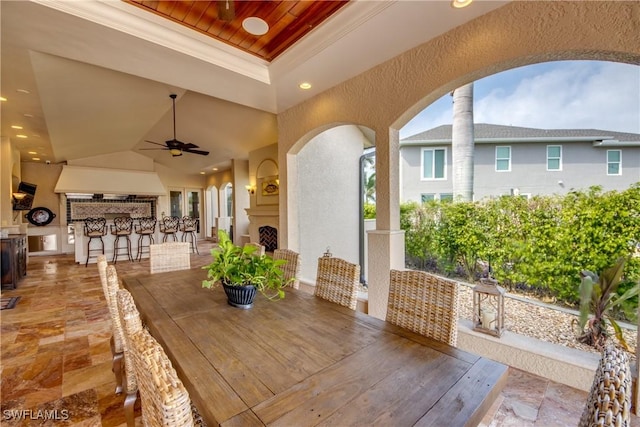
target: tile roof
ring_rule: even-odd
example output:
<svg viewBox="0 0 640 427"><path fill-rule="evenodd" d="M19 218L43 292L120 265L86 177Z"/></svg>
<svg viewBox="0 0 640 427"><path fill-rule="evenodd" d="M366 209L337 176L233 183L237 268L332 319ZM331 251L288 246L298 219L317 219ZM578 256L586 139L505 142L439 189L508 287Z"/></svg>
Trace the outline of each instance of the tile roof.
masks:
<svg viewBox="0 0 640 427"><path fill-rule="evenodd" d="M640 144L640 134L616 132L596 129L542 129L510 126L479 123L474 124L474 136L476 141L481 140L512 140L515 142L520 139L525 139L529 140L537 138L543 139L547 141L552 138L568 140L573 137L577 137L584 141L586 137L595 141L602 139L607 140L616 140L622 142L628 142ZM402 139L400 143L431 142L450 142L452 137L452 125L442 125L435 128Z"/></svg>

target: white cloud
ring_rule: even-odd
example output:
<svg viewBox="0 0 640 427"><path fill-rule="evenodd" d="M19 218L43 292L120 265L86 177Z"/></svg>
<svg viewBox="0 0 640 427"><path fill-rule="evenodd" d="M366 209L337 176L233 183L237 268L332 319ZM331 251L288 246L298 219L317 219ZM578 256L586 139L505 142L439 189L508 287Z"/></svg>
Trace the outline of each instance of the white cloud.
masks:
<svg viewBox="0 0 640 427"><path fill-rule="evenodd" d="M513 90L497 87L491 90L488 95L475 101L474 110L474 122L479 123L489 123L538 128L591 128L624 132L640 133L640 67L626 64L578 61L574 62L560 62L552 69L536 76L522 79ZM482 80L475 84L480 85Z"/></svg>
<svg viewBox="0 0 640 427"><path fill-rule="evenodd" d="M593 61L560 61L513 69L475 82L474 122L538 128L576 128L597 129L623 132L640 133L640 67L635 65ZM424 110L402 128L400 133L401 139L452 121L452 110L451 97L446 95ZM539 74L531 75L539 69Z"/></svg>

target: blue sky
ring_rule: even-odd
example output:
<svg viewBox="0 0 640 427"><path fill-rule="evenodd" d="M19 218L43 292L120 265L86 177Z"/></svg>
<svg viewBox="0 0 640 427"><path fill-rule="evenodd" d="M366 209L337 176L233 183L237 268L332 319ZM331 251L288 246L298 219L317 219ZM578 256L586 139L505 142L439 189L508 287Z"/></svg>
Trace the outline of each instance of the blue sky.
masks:
<svg viewBox="0 0 640 427"><path fill-rule="evenodd" d="M486 77L474 83L474 122L548 129L571 129L576 128L597 129L622 132L640 133L640 66L620 63L593 61L559 61L536 64L513 69ZM404 138L441 125L452 123L452 97L447 94L429 106L403 127L399 137Z"/></svg>

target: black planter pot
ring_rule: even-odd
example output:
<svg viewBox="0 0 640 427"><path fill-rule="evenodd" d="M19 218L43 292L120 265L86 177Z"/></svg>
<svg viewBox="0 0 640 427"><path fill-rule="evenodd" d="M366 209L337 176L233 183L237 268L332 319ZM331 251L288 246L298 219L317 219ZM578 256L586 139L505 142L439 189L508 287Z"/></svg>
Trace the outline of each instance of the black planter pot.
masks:
<svg viewBox="0 0 640 427"><path fill-rule="evenodd" d="M254 285L237 286L233 286L227 285L223 283L223 287L227 296L229 305L240 308L244 309L248 309L253 306L253 302L257 292L257 290Z"/></svg>

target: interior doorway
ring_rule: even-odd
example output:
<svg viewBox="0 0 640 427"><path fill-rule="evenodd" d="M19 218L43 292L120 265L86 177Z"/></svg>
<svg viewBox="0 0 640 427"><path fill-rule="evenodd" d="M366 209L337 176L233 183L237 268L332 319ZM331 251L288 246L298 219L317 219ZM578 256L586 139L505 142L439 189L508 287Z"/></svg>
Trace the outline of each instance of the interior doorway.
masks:
<svg viewBox="0 0 640 427"><path fill-rule="evenodd" d="M172 188L169 193L170 215L180 217L187 216L198 219L197 229L196 231L198 238L202 238L203 223L201 224L203 204L203 193L201 189L177 188Z"/></svg>

